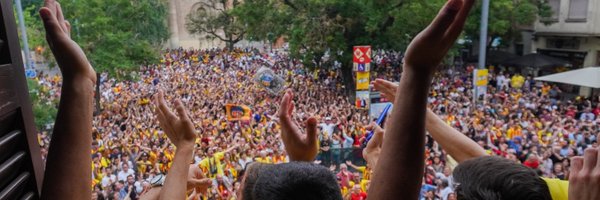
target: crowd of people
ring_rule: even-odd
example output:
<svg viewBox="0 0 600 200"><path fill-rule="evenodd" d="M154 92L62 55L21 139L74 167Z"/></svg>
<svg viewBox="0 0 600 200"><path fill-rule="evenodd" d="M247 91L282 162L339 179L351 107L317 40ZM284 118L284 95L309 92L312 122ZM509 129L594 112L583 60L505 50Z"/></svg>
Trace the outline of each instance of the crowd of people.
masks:
<svg viewBox="0 0 600 200"><path fill-rule="evenodd" d="M289 149L311 143L311 138L297 140L289 139L291 132L304 132L292 129L286 117L299 124L306 121L307 129L316 121L320 156L312 162L327 166L337 181L343 199L364 199L371 195L381 198L393 194L394 182L413 187L411 181L380 178L384 176L413 178L422 174L403 174L376 170L387 169L398 160L421 160L419 152L389 150L406 148L399 145L420 146L419 137L399 135L397 130L421 130L419 118L425 117L425 127L430 133L425 139L425 165L420 199L452 199L469 194L470 187L464 171L491 160L509 167L534 169L541 177L567 180L570 170L581 171L583 159L577 156L586 155L586 170L592 150L596 151L600 120L600 101L597 96L564 98L559 87L536 81L516 73L491 71L487 93L474 104L472 100L472 67L452 67L439 71L425 80L433 79L431 86L413 85L428 90L428 113L409 113L420 116L410 120L408 113L393 112L385 127L386 140L382 141L383 129L373 126L366 110L357 110L347 97L339 68L321 68L311 71L299 61L288 58L285 53L263 53L248 49L191 50L177 49L164 52L159 63L141 67L132 80L119 81L104 74L97 80L101 86L98 92L99 106L91 123L91 186L93 199L136 199L151 192L157 178L168 172L165 190L170 191L183 176L176 154L192 136L182 139L186 133L164 129L174 123L191 125L184 132L194 132L192 169L199 169L197 177L207 177L211 182L206 190L188 194L190 199L238 199L239 192L274 193L255 185L255 191L243 189L256 182L241 179L253 179L242 175L252 163L279 164L294 161L312 161L312 155L302 158ZM57 76L39 76L38 81L48 96L40 95L47 103L61 99L58 123L54 128L63 134L88 126L67 125L78 117L72 109L78 105L63 103L64 99L78 103L89 100L86 95L78 94L72 81L81 81L63 72L69 67L90 65L58 58L66 82ZM374 87L383 90L382 83L388 84L388 91L380 90L386 98L418 103L421 90L405 88L420 81L409 78L394 84L400 77L402 53L375 53ZM285 80L288 90L285 95L268 93L252 78L258 69L265 66L269 67ZM57 152L70 156L62 146L49 145L67 141L66 137L54 137L43 131L39 135L43 159L56 160ZM408 63L426 63L429 68L415 70L415 65L408 65L412 75L432 75L439 62L414 54L422 45L423 40L418 38ZM234 121L227 119L224 107L229 103L249 106L252 110L251 119ZM359 166L330 151L343 148L362 149L368 164ZM446 13L460 13L456 20L464 22L473 2L464 3L454 0L445 5ZM48 2L41 12L46 23L53 23L51 8L60 13L60 6ZM452 44L463 26L458 23L442 40L441 46ZM72 54L57 37L51 34L48 41L59 43L55 48ZM395 107L404 109L421 106L394 101ZM458 140L450 141L442 136L446 132L457 132ZM436 119L449 128L441 133L434 128ZM376 136L364 147L368 130L375 130ZM298 169L319 170L311 165L294 164ZM402 163L398 171L420 171ZM480 149L495 157L480 154L464 155ZM446 144L465 144L465 151L457 151L456 146ZM59 173L44 179L50 181L62 178ZM424 37L434 37L432 31L426 29ZM167 107L176 107L178 116L171 113ZM405 91L409 97L395 97L404 93L395 91ZM381 159L372 149L381 149ZM376 192L368 193L372 185L376 185ZM90 75L85 68L78 75ZM52 191L45 182L44 192ZM84 142L78 142L75 148L80 148ZM479 146L469 146L474 140ZM502 172L512 172L504 167ZM380 181L371 184L371 179Z"/></svg>
<svg viewBox="0 0 600 200"><path fill-rule="evenodd" d="M94 117L93 152L94 189L101 196L119 196L122 200L132 187L131 197L139 196L150 186L148 181L158 174L166 173L173 158L174 146L166 141L166 136L160 129L152 113L151 96L160 88L176 88L166 92L183 98L184 104L190 109L199 134L194 160L208 177L215 179L207 198L230 199L236 192L237 174L250 162L281 163L288 161L277 133L280 128L274 119L279 97L268 93L253 81L253 75L260 67L269 66L279 75L285 78L300 97L296 109L298 121L304 121L309 114L315 114L320 122L320 154L316 162L335 170L345 194L366 192L369 177L363 162L358 166L355 158L360 158L366 133L365 126L371 120L365 111L357 110L346 98L339 69L321 69L314 72L306 71L302 64L287 57L286 53L260 53L251 49L228 51L219 49L207 50L188 50L178 49L164 52L159 64L144 66L135 76L137 81L119 81L103 73L100 80L100 101L102 110ZM448 124L476 141L492 155L499 155L536 169L546 177L565 179L569 168L569 158L580 154L589 146L597 146L600 105L597 98L563 99L559 88L518 74L491 73L485 102L474 104L472 100L472 67L462 69L450 68L441 71L435 78L429 99L430 108ZM427 144L427 167L423 197L448 197L449 177L455 164L431 137ZM224 108L227 103L247 105L252 108L253 118L247 121L227 121ZM400 63L385 62L389 55L375 54L382 57L374 69L373 78L399 80L394 75ZM49 102L56 101L60 93L60 76L45 76L38 78L43 93L52 94L44 98ZM43 131L39 135L44 157L49 143L47 132ZM343 154L342 149L350 149Z"/></svg>
<svg viewBox="0 0 600 200"><path fill-rule="evenodd" d="M204 50L190 50L179 49L165 51L157 64L142 67L131 76L138 80L122 81L111 78L105 73L100 76L100 111L94 116L92 163L95 191L106 197L120 195L120 200L129 192L128 186L133 185L132 197L138 196L149 188L148 181L158 174L167 172L174 155L174 147L160 128L152 112L154 108L151 104L152 95L162 88L174 88L165 93L181 97L184 104L189 109L199 134L194 160L208 177L215 179L207 198L230 199L236 192L235 186L238 181L238 173L250 162L278 163L289 162L278 135L280 127L274 119L280 97L264 90L261 85L254 82L254 76L257 70L267 65L287 81L287 87L293 88L301 101L297 102L296 115L298 121L304 121L310 115L316 115L319 121L322 153L317 162L337 170L343 170L344 184L349 191L347 165L336 165L351 159L364 165L360 149L366 133L364 126L369 122L368 111L354 109L354 105L347 100L339 69L323 69L308 71L299 61L291 59L284 53L260 53L255 49L237 49L230 51L220 49ZM37 79L42 87L40 93L51 95L43 98L48 102L55 102L60 94L60 76L43 75ZM252 110L252 119L245 121L227 121L225 109L226 104L248 105ZM396 56L400 53L378 54L381 65L373 75L380 77L390 77L400 67L386 64L388 56ZM40 138L44 158L49 142L48 131L41 131ZM348 151L345 155L332 156L328 151L339 152L343 149Z"/></svg>

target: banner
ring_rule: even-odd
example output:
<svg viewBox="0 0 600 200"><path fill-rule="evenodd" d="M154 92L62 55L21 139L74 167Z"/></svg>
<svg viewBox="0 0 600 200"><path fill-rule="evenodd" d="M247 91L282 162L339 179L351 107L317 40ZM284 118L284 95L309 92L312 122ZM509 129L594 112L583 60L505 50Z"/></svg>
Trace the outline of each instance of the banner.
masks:
<svg viewBox="0 0 600 200"><path fill-rule="evenodd" d="M481 101L485 101L485 95L487 91L488 79L488 69L477 69L473 71L474 86L473 101L476 102Z"/></svg>
<svg viewBox="0 0 600 200"><path fill-rule="evenodd" d="M368 72L357 72L356 75L357 76L356 81L356 90L368 90L369 88L370 83L369 82L370 76L370 72L366 71Z"/></svg>
<svg viewBox="0 0 600 200"><path fill-rule="evenodd" d="M355 107L358 109L369 109L371 100L370 97L370 92L368 91L357 91L356 94L356 98Z"/></svg>
<svg viewBox="0 0 600 200"><path fill-rule="evenodd" d="M371 63L371 46L354 46L353 49L353 62L356 63Z"/></svg>
<svg viewBox="0 0 600 200"><path fill-rule="evenodd" d="M478 69L476 70L475 71L475 86L487 86L488 84L488 70L486 69Z"/></svg>
<svg viewBox="0 0 600 200"><path fill-rule="evenodd" d="M226 112L227 120L230 121L246 120L250 120L251 118L251 111L250 107L243 105L230 104L226 104Z"/></svg>

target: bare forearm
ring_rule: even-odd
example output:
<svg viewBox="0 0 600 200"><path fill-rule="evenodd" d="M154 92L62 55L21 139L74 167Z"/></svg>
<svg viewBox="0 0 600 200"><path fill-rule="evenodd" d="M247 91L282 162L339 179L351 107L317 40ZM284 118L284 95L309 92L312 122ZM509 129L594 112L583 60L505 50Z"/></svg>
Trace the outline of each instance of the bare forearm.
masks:
<svg viewBox="0 0 600 200"><path fill-rule="evenodd" d="M193 147L193 142L191 145L187 145L177 148L175 156L173 162L166 179L162 191L160 195L160 199L185 199L186 197L187 180L189 165L189 163L192 157Z"/></svg>
<svg viewBox="0 0 600 200"><path fill-rule="evenodd" d="M161 190L162 187L155 187L151 189L146 193L140 197L140 200L158 200Z"/></svg>
<svg viewBox="0 0 600 200"><path fill-rule="evenodd" d="M90 185L91 181L91 168L83 166L89 166L91 162L90 152L92 139L93 91L94 83L90 80L86 80L82 78L76 80L65 80L63 84L59 108L49 151L45 173L42 194L42 199L52 198L53 199L89 199L91 195Z"/></svg>
<svg viewBox="0 0 600 200"><path fill-rule="evenodd" d="M375 172L372 185L373 195L369 198L376 199L395 199L400 196L406 199L418 199L420 183L422 179L423 167L425 123L426 99L429 85L431 80L431 74L420 72L416 73L405 71L400 82L395 101L395 107L390 118L394 122L389 124L390 127L386 130L385 139L380 158L375 168Z"/></svg>
<svg viewBox="0 0 600 200"><path fill-rule="evenodd" d="M428 109L426 119L426 129L433 138L436 141L440 144L443 149L459 163L469 159L487 155L484 149L482 148L475 142L463 134L459 132L445 123L434 113L429 110Z"/></svg>

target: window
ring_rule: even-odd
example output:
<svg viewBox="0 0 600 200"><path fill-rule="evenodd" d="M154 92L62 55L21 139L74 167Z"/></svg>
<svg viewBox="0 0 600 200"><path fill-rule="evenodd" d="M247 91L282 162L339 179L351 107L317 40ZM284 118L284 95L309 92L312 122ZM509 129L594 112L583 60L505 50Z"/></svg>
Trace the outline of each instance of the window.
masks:
<svg viewBox="0 0 600 200"><path fill-rule="evenodd" d="M567 21L575 22L580 21L586 21L587 17L589 0L570 0L569 12Z"/></svg>
<svg viewBox="0 0 600 200"><path fill-rule="evenodd" d="M560 0L548 0L548 4L551 8L552 12L553 12L551 17L547 20L554 21L558 21L560 13Z"/></svg>
<svg viewBox="0 0 600 200"><path fill-rule="evenodd" d="M579 49L580 45L580 40L576 38L547 38L546 40L546 44L547 48L558 49L571 49L575 50Z"/></svg>

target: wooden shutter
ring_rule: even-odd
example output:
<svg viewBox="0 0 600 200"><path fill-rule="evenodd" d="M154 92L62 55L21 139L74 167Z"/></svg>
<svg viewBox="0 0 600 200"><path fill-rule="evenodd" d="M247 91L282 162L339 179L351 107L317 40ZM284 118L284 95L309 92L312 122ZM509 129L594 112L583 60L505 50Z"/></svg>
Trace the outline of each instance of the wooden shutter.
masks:
<svg viewBox="0 0 600 200"><path fill-rule="evenodd" d="M12 0L0 0L0 6L2 17L0 24L0 57L0 200L27 199L38 199L41 188L43 173L43 164L40 155L40 149L37 140L37 133L35 128L31 105L26 81L14 14L13 11Z"/></svg>

